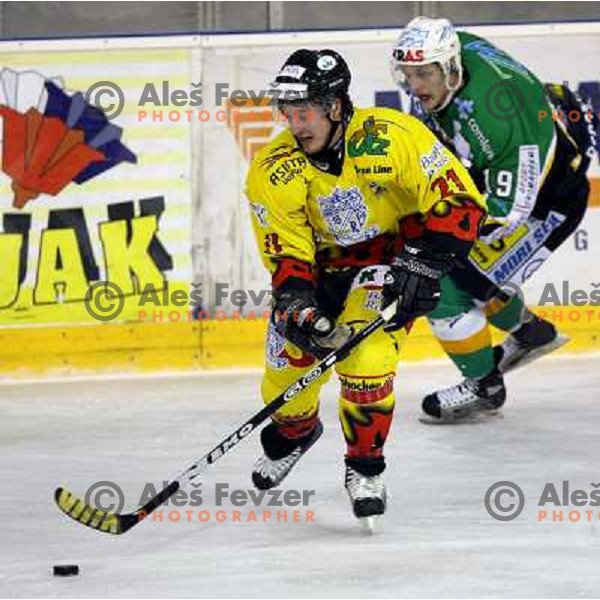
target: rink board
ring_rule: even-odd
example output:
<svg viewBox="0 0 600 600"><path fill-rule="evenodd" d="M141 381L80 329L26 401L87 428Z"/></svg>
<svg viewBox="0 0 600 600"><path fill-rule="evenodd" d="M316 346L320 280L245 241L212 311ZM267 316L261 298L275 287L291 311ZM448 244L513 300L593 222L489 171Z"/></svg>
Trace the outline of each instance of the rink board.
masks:
<svg viewBox="0 0 600 600"><path fill-rule="evenodd" d="M194 78L192 50L185 47L110 48L98 49L90 47L74 53L72 45L63 41L40 46L40 42L23 42L15 49L13 43L0 43L0 105L7 105L25 116L34 111L43 114L41 132L36 137L35 150L48 152L63 136L81 133L80 125L66 127L66 131L56 134L49 128L57 126L57 117L46 115L50 102L46 89L48 77L57 82L71 104L65 124L76 118L75 99L98 83L114 86L124 95L120 113L96 134L96 139L111 139L116 125L119 137L109 144L121 143L131 156L85 181L70 180L66 174L70 160L60 159L55 167L63 189L56 193L48 192L43 174L59 153L57 149L40 167L42 176L25 160L24 174L6 164L6 157L16 153L19 162L22 141L8 117L3 118L0 127L3 161L0 176L0 252L3 261L0 282L0 326L97 324L85 309L85 296L94 282L109 281L116 285L125 304L115 323L139 318L135 299L147 285L187 292L192 277L191 236L192 129L181 124L148 122L138 118L138 98L145 85L159 90L167 78L172 87L184 87ZM21 207L17 202L15 187L18 183L37 193ZM108 145L95 148L110 158ZM90 147L94 143L91 135L86 145ZM71 153L82 152L77 145ZM134 278L125 265L132 267Z"/></svg>
<svg viewBox="0 0 600 600"><path fill-rule="evenodd" d="M264 343L266 327L264 321L240 322L229 320L220 322L192 323L143 323L103 326L20 328L0 329L0 377L27 377L33 374L61 374L118 372L151 372L181 370L260 368L264 362ZM536 310L540 315L553 321L561 331L571 337L571 342L556 354L573 354L593 352L600 350L600 308L568 307L561 308L545 306ZM421 319L414 326L403 349L401 361L444 360L445 356L426 321ZM499 332L493 331L494 342L502 340ZM16 352L14 348L25 348L25 352Z"/></svg>
<svg viewBox="0 0 600 600"><path fill-rule="evenodd" d="M212 314L222 308L229 318L236 308L228 298L219 304L214 295L215 286L225 284L234 289L261 291L269 287L268 276L258 256L242 187L251 156L280 130L275 119L258 123L250 117L261 107L251 102L241 103L238 122L217 119L219 109L231 106L218 100L216 86L226 81L229 90L264 90L273 73L295 47L334 47L346 56L353 73L352 95L358 105L374 105L394 95L404 109L407 100L392 86L385 57L400 29L370 30L203 36L0 42L3 65L21 74L31 72L63 77L69 90L84 90L98 80L115 81L125 93L125 107L114 123L123 128L123 142L137 155L136 165L123 163L83 185L70 185L56 197L43 194L20 210L12 208L13 194L10 177L0 174L0 243L4 237L5 261L0 286L0 376L17 376L45 372L151 371L259 367L263 364L265 321L248 319L248 310L266 308L265 303L241 309L242 320L169 322L170 303L162 305L161 323L139 312L139 291L124 290L124 309L118 318L100 325L86 311L81 298L90 277L74 292L76 286L54 286L58 279L41 247L57 210L80 210L85 221L77 234L88 235L100 279L109 278L108 265L117 263L119 244L111 244L100 235L115 210L129 212L133 229L164 205L156 224L155 240L173 260L171 268L164 265L147 275L159 278L173 290L189 290L191 282L203 285L203 306ZM592 91L595 110L600 110L600 84L598 76L600 22L567 24L475 27L470 30L492 40L531 67L545 81L563 81L567 72L571 88ZM596 158L590 172L592 187L589 212L576 232L525 288L527 302L535 306L546 284L560 290L567 275L572 290L592 291L600 258L600 169ZM140 121L136 103L143 85L150 82L161 92L164 79L173 91L202 80L203 108L212 116L208 122L177 123ZM599 308L558 306L563 321L556 324L574 340L562 352L597 351L600 326ZM444 357L425 322L419 322L411 334L404 353L404 360L415 361ZM17 283L19 253L9 235L5 217L30 216L25 278ZM66 249L74 238L64 223L54 242ZM45 276L52 282L44 290L56 297L36 297ZM76 259L68 264L75 282L79 267ZM570 56L556 56L557 47L570 47Z"/></svg>

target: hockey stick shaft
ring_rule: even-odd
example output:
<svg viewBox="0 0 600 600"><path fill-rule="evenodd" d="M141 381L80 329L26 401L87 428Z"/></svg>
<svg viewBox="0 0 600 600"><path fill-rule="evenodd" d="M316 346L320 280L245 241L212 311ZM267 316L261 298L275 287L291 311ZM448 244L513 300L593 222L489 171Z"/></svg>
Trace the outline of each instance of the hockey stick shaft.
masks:
<svg viewBox="0 0 600 600"><path fill-rule="evenodd" d="M157 495L149 500L138 512L149 514L179 490L186 483L199 476L211 465L227 453L265 421L273 414L313 383L319 379L337 363L347 357L354 348L385 324L394 315L396 303L394 303L382 311L381 315L367 325L340 348L333 351L312 369L278 396L200 459L182 473Z"/></svg>
<svg viewBox="0 0 600 600"><path fill-rule="evenodd" d="M379 316L368 324L338 349L333 351L307 373L289 387L206 454L181 473L156 495L134 513L120 514L108 513L87 505L63 488L58 488L55 493L55 498L60 510L80 523L101 531L118 535L124 533L139 523L181 489L204 472L211 465L227 453L278 410L316 381L320 379L338 362L346 358L354 348L388 322L396 312L397 301L393 303L381 311Z"/></svg>

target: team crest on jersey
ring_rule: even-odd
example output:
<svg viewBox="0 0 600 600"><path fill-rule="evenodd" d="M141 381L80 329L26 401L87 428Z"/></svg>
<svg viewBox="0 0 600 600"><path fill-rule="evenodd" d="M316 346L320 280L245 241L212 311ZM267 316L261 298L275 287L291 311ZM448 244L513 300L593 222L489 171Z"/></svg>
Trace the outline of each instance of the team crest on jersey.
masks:
<svg viewBox="0 0 600 600"><path fill-rule="evenodd" d="M354 187L346 190L336 187L332 194L326 197L317 198L321 213L330 231L340 245L347 246L368 240L379 234L379 227L365 228L368 217L368 209L358 188Z"/></svg>

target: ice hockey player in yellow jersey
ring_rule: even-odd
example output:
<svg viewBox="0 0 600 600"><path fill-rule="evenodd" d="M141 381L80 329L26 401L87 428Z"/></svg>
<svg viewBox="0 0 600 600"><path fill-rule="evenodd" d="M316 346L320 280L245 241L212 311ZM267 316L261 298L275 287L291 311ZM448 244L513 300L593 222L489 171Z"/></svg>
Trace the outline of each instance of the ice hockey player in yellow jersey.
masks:
<svg viewBox="0 0 600 600"><path fill-rule="evenodd" d="M395 401L393 387L406 323L435 309L441 292L439 280L467 256L485 213L485 203L464 167L417 118L384 108L354 108L348 94L351 75L345 60L333 50L297 50L287 59L275 81L279 94L279 107L289 127L254 157L247 177L246 191L259 250L272 278L273 314L267 334L266 369L262 385L263 400L268 403L321 358L378 315L379 310L399 298L397 313L391 323L356 347L350 356L335 366L340 382L339 415L347 446L345 482L355 516L366 519L385 513L386 499L382 474L385 468L384 446L391 424ZM253 468L253 482L263 490L278 485L323 432L318 413L320 385L313 385L275 414L260 436L264 452Z"/></svg>

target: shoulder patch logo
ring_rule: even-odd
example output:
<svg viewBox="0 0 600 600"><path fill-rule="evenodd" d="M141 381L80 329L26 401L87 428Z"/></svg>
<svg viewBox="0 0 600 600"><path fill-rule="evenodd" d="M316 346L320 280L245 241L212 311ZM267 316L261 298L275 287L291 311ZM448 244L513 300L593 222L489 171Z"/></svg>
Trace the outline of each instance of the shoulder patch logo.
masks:
<svg viewBox="0 0 600 600"><path fill-rule="evenodd" d="M355 132L350 138L348 142L348 156L355 158L365 155L376 156L383 156L387 155L387 148L390 144L389 140L380 137L380 134L386 134L388 126L384 123L375 121L372 116L363 122L363 128Z"/></svg>
<svg viewBox="0 0 600 600"><path fill-rule="evenodd" d="M474 100L462 99L457 97L454 102L458 109L459 115L459 119L466 120L473 114L474 110Z"/></svg>

